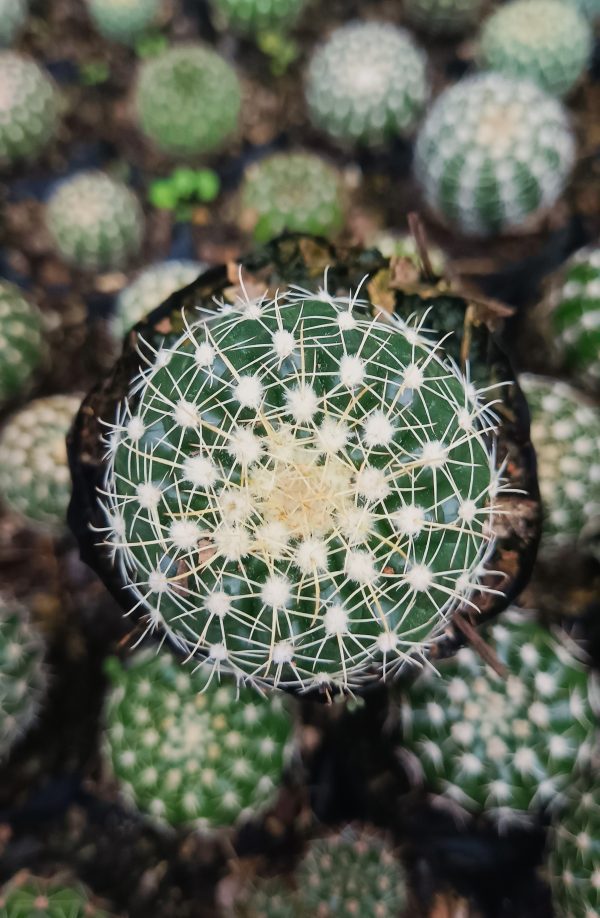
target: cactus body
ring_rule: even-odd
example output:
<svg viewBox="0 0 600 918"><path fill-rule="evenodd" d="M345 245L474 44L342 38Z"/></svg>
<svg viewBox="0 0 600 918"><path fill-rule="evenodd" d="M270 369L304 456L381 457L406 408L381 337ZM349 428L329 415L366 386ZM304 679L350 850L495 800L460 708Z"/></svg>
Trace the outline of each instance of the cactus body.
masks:
<svg viewBox="0 0 600 918"><path fill-rule="evenodd" d="M168 298L172 293L183 288L196 279L205 267L202 263L189 260L169 260L146 267L118 296L115 314L112 323L112 330L115 337L120 339L138 322Z"/></svg>
<svg viewBox="0 0 600 918"><path fill-rule="evenodd" d="M172 48L142 64L139 75L136 96L137 115L141 129L158 148L168 155L186 157L214 151L221 147L236 129L240 107L240 89L235 71L224 59L210 48L199 44Z"/></svg>
<svg viewBox="0 0 600 918"><path fill-rule="evenodd" d="M499 817L514 811L521 813L543 806L561 804L576 769L590 758L595 729L586 669L546 629L520 611L507 612L501 622L489 628L497 656L508 672L504 678L497 674L468 648L461 649L453 660L440 664L440 673L426 672L411 688L404 707L404 742L419 760L427 783L432 789L471 810L487 809Z"/></svg>
<svg viewBox="0 0 600 918"><path fill-rule="evenodd" d="M47 204L46 220L47 228L60 255L73 266L88 270L110 270L122 267L139 253L142 242L144 227L142 210L134 193L122 183L99 171L85 171L77 174L59 184Z"/></svg>
<svg viewBox="0 0 600 918"><path fill-rule="evenodd" d="M116 553L123 576L142 604L179 645L208 658L214 667L232 668L240 678L302 688L329 684L346 687L395 670L411 653L422 654L458 604L477 587L482 562L494 546L487 528L498 484L490 416L476 392L440 350L399 319L355 313L356 295L338 298L297 290L275 297L241 298L237 307L192 324L132 384L129 398L121 403L108 443L108 461L103 499L106 515L105 543Z"/></svg>
<svg viewBox="0 0 600 918"><path fill-rule="evenodd" d="M55 134L58 126L59 104L57 91L52 81L33 60L16 52L6 51L0 53L0 164L12 164L34 158L45 148Z"/></svg>
<svg viewBox="0 0 600 918"><path fill-rule="evenodd" d="M0 0L0 47L10 46L23 26L26 20L28 12L28 0Z"/></svg>
<svg viewBox="0 0 600 918"><path fill-rule="evenodd" d="M457 36L467 31L475 25L483 7L483 0L404 0L403 8L408 21L417 28L434 35L445 36Z"/></svg>
<svg viewBox="0 0 600 918"><path fill-rule="evenodd" d="M481 63L485 68L520 78L530 79L550 93L559 96L568 94L578 82L586 68L592 49L592 31L585 17L575 6L560 0L513 0L493 13L482 29L480 44Z"/></svg>
<svg viewBox="0 0 600 918"><path fill-rule="evenodd" d="M13 510L23 517L29 525L42 527L59 535L65 528L65 516L70 493L70 478L67 463L65 438L79 403L79 396L55 395L33 401L10 418L0 433L0 498Z"/></svg>
<svg viewBox="0 0 600 918"><path fill-rule="evenodd" d="M26 609L18 604L0 598L0 760L6 756L19 738L24 735L35 719L43 700L47 682L47 673L44 661L44 646L41 636L31 623Z"/></svg>
<svg viewBox="0 0 600 918"><path fill-rule="evenodd" d="M285 31L294 26L306 5L307 0L212 0L212 5L217 12L222 15L228 25L238 32L249 34L254 34L264 31Z"/></svg>
<svg viewBox="0 0 600 918"><path fill-rule="evenodd" d="M157 18L160 8L160 0L86 0L88 11L97 29L104 37L127 44L132 43L151 26Z"/></svg>
<svg viewBox="0 0 600 918"><path fill-rule="evenodd" d="M107 912L95 904L88 890L80 884L58 876L49 879L41 878L23 872L3 887L0 891L0 918L110 918Z"/></svg>
<svg viewBox="0 0 600 918"><path fill-rule="evenodd" d="M600 0L570 0L587 18L593 22L600 18Z"/></svg>
<svg viewBox="0 0 600 918"><path fill-rule="evenodd" d="M16 285L0 280L0 405L3 405L26 389L42 360L44 352L42 321L39 311L22 293Z"/></svg>
<svg viewBox="0 0 600 918"><path fill-rule="evenodd" d="M531 410L532 419L531 436L537 454L540 489L545 507L545 518L542 546L547 548L579 541L583 545L588 537L600 530L600 415L575 389L559 381L524 374L520 380Z"/></svg>
<svg viewBox="0 0 600 918"><path fill-rule="evenodd" d="M343 222L344 210L342 193L339 177L336 170L319 157L309 153L279 153L253 165L247 170L242 191L242 206L253 227L255 238L259 241L267 241L285 231L304 232L327 236L340 231Z"/></svg>
<svg viewBox="0 0 600 918"><path fill-rule="evenodd" d="M467 78L441 94L432 107L420 131L415 150L416 175L427 205L443 221L469 235L490 235L519 227L554 204L564 189L574 158L574 142L565 111L559 103L532 83L493 73Z"/></svg>
<svg viewBox="0 0 600 918"><path fill-rule="evenodd" d="M311 117L316 125L336 140L376 145L398 135L408 135L413 132L424 108L428 94L425 58L408 33L389 24L351 22L335 31L315 53L308 68L306 94Z"/></svg>
<svg viewBox="0 0 600 918"><path fill-rule="evenodd" d="M581 782L572 789L567 810L557 823L551 837L551 851L549 861L549 872L556 914L568 918L598 918L600 914L600 796L597 786L589 785L585 782Z"/></svg>
<svg viewBox="0 0 600 918"><path fill-rule="evenodd" d="M280 696L262 697L248 689L237 691L235 683L211 681L206 685L205 671L183 668L168 655L145 652L134 657L126 668L116 660L110 661L109 676L113 686L107 705L107 738L113 769L125 793L140 810L157 819L173 825L195 821L211 827L230 825L242 815L269 802L281 774L293 724Z"/></svg>

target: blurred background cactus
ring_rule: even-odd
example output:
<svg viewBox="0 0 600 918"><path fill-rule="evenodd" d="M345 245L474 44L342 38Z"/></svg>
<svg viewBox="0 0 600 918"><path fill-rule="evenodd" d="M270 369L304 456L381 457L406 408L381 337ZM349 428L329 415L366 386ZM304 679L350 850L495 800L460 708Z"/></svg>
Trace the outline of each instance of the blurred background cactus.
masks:
<svg viewBox="0 0 600 918"><path fill-rule="evenodd" d="M18 918L27 916L33 918L98 918L110 918L108 912L96 905L90 893L85 887L66 876L58 874L49 878L38 877L27 873L18 874L9 884L0 889L0 915L4 918Z"/></svg>
<svg viewBox="0 0 600 918"><path fill-rule="evenodd" d="M552 886L555 892L555 903L560 910L559 914L590 916L600 913L600 879L599 875L600 851L600 803L597 786L589 781L581 781L572 788L568 809L557 822L551 840L551 852L548 867Z"/></svg>
<svg viewBox="0 0 600 918"><path fill-rule="evenodd" d="M129 44L133 42L156 22L161 6L160 0L85 0L89 14L101 34L107 38Z"/></svg>
<svg viewBox="0 0 600 918"><path fill-rule="evenodd" d="M0 597L0 759L6 758L17 741L24 736L35 720L43 702L48 680L48 674L45 662L45 646L41 635L31 622L26 608L11 600Z"/></svg>
<svg viewBox="0 0 600 918"><path fill-rule="evenodd" d="M45 356L42 318L36 306L14 285L6 281L0 281L0 404L4 405L21 394L29 387Z"/></svg>
<svg viewBox="0 0 600 918"><path fill-rule="evenodd" d="M60 110L58 92L50 78L32 59L14 51L0 51L0 83L2 87L2 95L0 103L0 164L13 163L30 160L38 156L50 142L57 132Z"/></svg>
<svg viewBox="0 0 600 918"><path fill-rule="evenodd" d="M139 321L159 306L173 293L188 285L201 274L204 266L198 262L174 259L147 267L137 275L133 281L119 294L111 327L114 337L119 340Z"/></svg>
<svg viewBox="0 0 600 918"><path fill-rule="evenodd" d="M0 47L10 46L18 36L26 21L28 12L28 0L1 0L0 5Z"/></svg>
<svg viewBox="0 0 600 918"><path fill-rule="evenodd" d="M307 0L210 0L216 13L221 16L225 24L235 30L245 34L254 34L269 30L285 31L294 26L307 4Z"/></svg>
<svg viewBox="0 0 600 918"><path fill-rule="evenodd" d="M403 9L406 16L411 25L425 33L441 36L458 36L466 32L476 24L484 6L483 0L403 0Z"/></svg>

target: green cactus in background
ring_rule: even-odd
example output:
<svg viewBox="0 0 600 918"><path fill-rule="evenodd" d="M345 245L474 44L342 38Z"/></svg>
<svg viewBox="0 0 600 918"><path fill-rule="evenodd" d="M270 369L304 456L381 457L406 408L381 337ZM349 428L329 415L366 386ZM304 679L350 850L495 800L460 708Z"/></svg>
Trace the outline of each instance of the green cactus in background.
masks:
<svg viewBox="0 0 600 918"><path fill-rule="evenodd" d="M265 242L285 231L305 232L327 236L336 234L342 228L344 217L344 200L339 175L336 170L320 157L311 153L298 152L276 154L250 166L246 172L241 193L244 223L252 227L256 241Z"/></svg>
<svg viewBox="0 0 600 918"><path fill-rule="evenodd" d="M146 267L120 294L117 299L115 314L112 321L112 332L119 341L138 322L162 303L174 292L185 287L198 277L206 267L202 263L189 260L169 260Z"/></svg>
<svg viewBox="0 0 600 918"><path fill-rule="evenodd" d="M26 298L18 287L7 281L0 280L0 407L27 389L34 375L39 368L45 354L42 320L39 310Z"/></svg>
<svg viewBox="0 0 600 918"><path fill-rule="evenodd" d="M416 269L421 270L421 257L417 243L413 235L400 233L392 230L384 229L374 234L368 241L369 247L377 248L385 258L408 259ZM448 262L448 258L445 252L437 246L427 244L427 252L432 269L437 276L443 275Z"/></svg>
<svg viewBox="0 0 600 918"><path fill-rule="evenodd" d="M34 876L24 871L0 889L0 918L110 918L107 912L95 904L88 890L82 885L58 875L49 879Z"/></svg>
<svg viewBox="0 0 600 918"><path fill-rule="evenodd" d="M32 59L13 51L0 51L0 86L2 91L0 99L0 165L10 165L35 158L48 144L57 132L59 120L59 96L52 80Z"/></svg>
<svg viewBox="0 0 600 918"><path fill-rule="evenodd" d="M532 80L545 90L557 96L565 96L578 83L587 66L592 49L592 30L584 15L575 6L561 0L513 0L495 11L484 24L480 39L480 57L482 67L512 76Z"/></svg>
<svg viewBox="0 0 600 918"><path fill-rule="evenodd" d="M141 130L164 153L178 157L191 157L218 150L237 129L241 100L240 87L235 71L227 61L209 47L201 45L186 45L168 49L158 56L141 64L136 92L136 111Z"/></svg>
<svg viewBox="0 0 600 918"><path fill-rule="evenodd" d="M599 18L600 18L600 0L571 0L571 1L587 18L593 22Z"/></svg>
<svg viewBox="0 0 600 918"><path fill-rule="evenodd" d="M595 714L591 705L587 671L563 643L527 614L511 609L488 631L499 660L506 668L506 676L500 676L469 648L461 649L453 659L440 664L438 673L427 670L408 691L403 708L404 744L417 758L429 788L471 810L487 809L498 818L523 813L539 807L561 805L574 773L590 756L595 734Z"/></svg>
<svg viewBox="0 0 600 918"><path fill-rule="evenodd" d="M293 27L300 16L308 0L210 0L215 11L222 16L226 23L233 29L246 34L254 34L266 31L286 31Z"/></svg>
<svg viewBox="0 0 600 918"><path fill-rule="evenodd" d="M60 183L49 199L46 212L46 225L53 242L63 259L75 267L94 271L111 270L125 266L140 251L144 230L144 220L142 210L135 194L124 184L99 171L84 171L76 174Z"/></svg>
<svg viewBox="0 0 600 918"><path fill-rule="evenodd" d="M531 436L537 455L540 490L545 507L545 522L543 530L542 549L577 542L585 546L586 539L600 531L600 414L577 390L559 381L525 374L519 379L529 404L532 417Z"/></svg>
<svg viewBox="0 0 600 918"><path fill-rule="evenodd" d="M308 914L304 911L295 890L286 880L279 877L264 879L258 879L240 900L236 902L233 913L236 918L311 918Z"/></svg>
<svg viewBox="0 0 600 918"><path fill-rule="evenodd" d="M97 29L104 37L127 44L131 44L150 27L155 23L160 10L160 0L84 0L90 15Z"/></svg>
<svg viewBox="0 0 600 918"><path fill-rule="evenodd" d="M446 36L456 36L468 31L476 24L484 5L484 0L403 0L403 9L408 22L416 28L433 35Z"/></svg>
<svg viewBox="0 0 600 918"><path fill-rule="evenodd" d="M5 47L11 45L24 25L28 14L28 0L0 0L0 47Z"/></svg>
<svg viewBox="0 0 600 918"><path fill-rule="evenodd" d="M551 345L564 365L579 382L596 390L600 385L600 244L580 249L564 266L550 284L548 294L541 306L542 320Z"/></svg>
<svg viewBox="0 0 600 918"><path fill-rule="evenodd" d="M48 679L47 670L44 662L45 648L41 635L31 623L27 610L19 604L0 597L0 760L7 756L19 738L23 736L35 720L44 698Z"/></svg>
<svg viewBox="0 0 600 918"><path fill-rule="evenodd" d="M419 121L428 97L428 87L425 56L407 32L388 23L372 22L352 22L335 30L331 36L315 53L309 65L306 84L306 94L310 115L316 125L336 140L362 143L373 146L397 136L410 135Z"/></svg>
<svg viewBox="0 0 600 918"><path fill-rule="evenodd" d="M530 82L494 73L486 73L467 78L442 93L431 108L418 136L415 152L415 171L425 202L439 219L467 235L489 235L521 227L550 208L556 201L565 187L574 158L574 140L565 111L558 101Z"/></svg>
<svg viewBox="0 0 600 918"><path fill-rule="evenodd" d="M280 695L263 697L249 689L237 688L234 682L217 682L206 668L183 667L168 655L149 651L134 656L125 667L116 659L109 661L108 674L112 687L106 711L108 749L114 772L126 796L144 813L172 825L195 822L211 827L232 825L240 817L267 804L272 798L283 769L292 732L292 720Z"/></svg>
<svg viewBox="0 0 600 918"><path fill-rule="evenodd" d="M598 918L600 914L600 792L597 786L587 782L580 782L571 789L567 810L557 822L551 835L551 850L549 860L549 872L556 914L562 918Z"/></svg>
<svg viewBox="0 0 600 918"><path fill-rule="evenodd" d="M65 516L70 494L70 478L67 463L65 438L81 400L78 395L56 395L34 400L11 417L0 432L0 499L33 527L40 527L58 535L66 528Z"/></svg>
<svg viewBox="0 0 600 918"><path fill-rule="evenodd" d="M153 620L192 653L208 657L212 667L232 669L240 679L301 689L328 685L347 688L395 671L409 656L423 654L459 603L479 588L483 562L493 548L489 525L500 478L495 466L495 421L480 396L439 346L400 319L380 313L375 320L356 308L358 294L340 297L298 290L240 299L237 307L201 315L132 382L130 396L121 402L109 434L105 486L101 499L106 515L105 543L117 556L125 581Z"/></svg>

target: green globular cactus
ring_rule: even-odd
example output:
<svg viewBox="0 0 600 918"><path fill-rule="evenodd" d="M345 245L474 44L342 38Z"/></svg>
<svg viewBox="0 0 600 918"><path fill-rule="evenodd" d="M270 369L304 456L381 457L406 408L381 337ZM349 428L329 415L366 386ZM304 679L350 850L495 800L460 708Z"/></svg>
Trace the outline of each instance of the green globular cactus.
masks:
<svg viewBox="0 0 600 918"><path fill-rule="evenodd" d="M544 807L561 805L575 771L589 760L596 730L587 670L570 652L567 646L525 613L510 609L488 632L499 660L506 668L506 676L500 676L469 648L462 648L452 660L440 664L438 672L426 671L408 691L403 707L404 745L417 759L428 787L470 810L486 810L499 819Z"/></svg>
<svg viewBox="0 0 600 918"><path fill-rule="evenodd" d="M10 165L35 158L48 144L57 132L59 120L59 96L52 80L32 59L13 51L0 51L0 165Z"/></svg>
<svg viewBox="0 0 600 918"><path fill-rule="evenodd" d="M119 341L138 322L167 299L172 293L185 287L197 278L206 267L202 263L189 260L169 260L146 267L126 288L121 291L117 299L115 314L112 321L112 332Z"/></svg>
<svg viewBox="0 0 600 918"><path fill-rule="evenodd" d="M25 23L28 12L28 0L0 0L0 47L5 47L11 45Z"/></svg>
<svg viewBox="0 0 600 918"><path fill-rule="evenodd" d="M47 203L46 218L47 229L58 251L64 260L76 267L91 271L112 270L124 266L140 252L144 229L144 220L142 210L135 194L125 185L102 172L93 170L78 173L58 185Z"/></svg>
<svg viewBox="0 0 600 918"><path fill-rule="evenodd" d="M193 822L210 827L229 826L241 817L266 805L272 800L285 764L294 723L280 695L262 696L249 689L238 689L234 682L217 682L206 667L183 667L168 654L144 652L133 657L125 667L116 659L109 661L108 672L112 688L106 709L107 741L112 767L124 793L139 810L160 821L173 825Z"/></svg>
<svg viewBox="0 0 600 918"><path fill-rule="evenodd" d="M38 309L26 298L18 287L7 281L0 280L0 407L26 390L42 362L45 351L43 336L42 318Z"/></svg>
<svg viewBox="0 0 600 918"><path fill-rule="evenodd" d="M531 438L537 454L539 484L545 511L542 544L543 549L578 542L582 545L600 530L600 413L575 389L559 381L526 374L519 378L532 415Z"/></svg>
<svg viewBox="0 0 600 918"><path fill-rule="evenodd" d="M419 133L415 151L415 172L426 204L441 221L468 235L490 235L521 227L544 213L555 203L565 187L574 159L574 140L565 110L558 101L530 82L494 73L486 73L467 78L443 92L433 105Z"/></svg>
<svg viewBox="0 0 600 918"><path fill-rule="evenodd" d="M110 918L109 914L102 908L96 905L89 891L82 885L59 875L52 878L41 878L23 871L0 890L0 918Z"/></svg>
<svg viewBox="0 0 600 918"><path fill-rule="evenodd" d="M428 85L425 56L407 32L388 23L372 22L352 22L335 30L330 37L315 53L309 65L306 84L306 94L310 115L316 125L336 140L362 143L374 147L397 135L406 136L413 132L423 112L428 96Z"/></svg>
<svg viewBox="0 0 600 918"><path fill-rule="evenodd" d="M209 47L201 45L186 45L168 49L158 56L145 61L140 68L135 98L137 115L141 130L162 152L175 157L190 157L218 150L237 129L241 100L240 86L235 72L228 62Z"/></svg>
<svg viewBox="0 0 600 918"><path fill-rule="evenodd" d="M494 547L489 523L501 482L495 466L495 420L480 395L438 345L399 318L357 310L357 292L337 298L296 288L276 296L240 297L236 307L198 317L132 383L129 396L119 404L107 441L106 477L101 499L106 517L105 544L116 556L124 580L154 625L160 625L180 645L219 668L232 669L240 679L301 689L332 686L344 689L395 672L408 657L424 654L458 605L479 588L485 561Z"/></svg>
<svg viewBox="0 0 600 918"><path fill-rule="evenodd" d="M484 68L519 78L530 79L553 95L562 96L568 94L579 81L587 66L593 44L591 28L586 18L575 6L561 0L513 0L495 11L484 24L480 38L480 61Z"/></svg>
<svg viewBox="0 0 600 918"><path fill-rule="evenodd" d="M476 24L484 5L484 0L403 0L403 9L408 22L416 28L433 35L453 37L465 33Z"/></svg>
<svg viewBox="0 0 600 918"><path fill-rule="evenodd" d="M600 0L570 0L587 18L593 22L599 18L600 18Z"/></svg>
<svg viewBox="0 0 600 918"><path fill-rule="evenodd" d="M305 8L307 0L211 0L213 7L217 13L221 15L227 24L236 31L246 34L254 34L266 31L275 31L284 32L293 27Z"/></svg>
<svg viewBox="0 0 600 918"><path fill-rule="evenodd" d="M422 263L418 245L413 235L398 233L391 230L381 230L372 236L368 241L369 247L377 248L385 258L409 260L416 269L421 269ZM427 252L431 266L435 274L442 276L448 263L448 257L444 251L437 246L428 244Z"/></svg>
<svg viewBox="0 0 600 918"><path fill-rule="evenodd" d="M0 432L0 499L32 526L41 528L60 535L66 527L65 515L70 494L70 479L67 461L65 438L81 399L74 395L55 395L34 400L10 418Z"/></svg>
<svg viewBox="0 0 600 918"><path fill-rule="evenodd" d="M127 44L132 44L141 35L153 25L157 18L160 10L160 0L85 0L90 16L99 32L106 38Z"/></svg>
<svg viewBox="0 0 600 918"><path fill-rule="evenodd" d="M302 908L295 890L285 879L278 877L273 877L266 879L259 879L253 885L235 905L233 913L236 918L310 918Z"/></svg>
<svg viewBox="0 0 600 918"><path fill-rule="evenodd" d="M571 791L567 810L557 822L551 835L551 848L549 860L549 873L556 915L565 918L598 918L600 914L600 793L597 787L585 782L578 782Z"/></svg>
<svg viewBox="0 0 600 918"><path fill-rule="evenodd" d="M580 249L566 264L550 284L547 296L541 306L545 328L552 346L562 363L579 382L596 390L600 385L600 244Z"/></svg>
<svg viewBox="0 0 600 918"><path fill-rule="evenodd" d="M252 226L255 239L264 243L285 231L305 232L325 236L335 235L341 229L344 219L344 202L339 173L320 157L310 153L299 152L295 153L278 153L247 168L241 193L244 223Z"/></svg>
<svg viewBox="0 0 600 918"><path fill-rule="evenodd" d="M27 731L35 720L44 698L48 679L47 670L44 662L45 648L41 635L31 623L27 610L18 603L0 598L0 761L9 754L13 746Z"/></svg>

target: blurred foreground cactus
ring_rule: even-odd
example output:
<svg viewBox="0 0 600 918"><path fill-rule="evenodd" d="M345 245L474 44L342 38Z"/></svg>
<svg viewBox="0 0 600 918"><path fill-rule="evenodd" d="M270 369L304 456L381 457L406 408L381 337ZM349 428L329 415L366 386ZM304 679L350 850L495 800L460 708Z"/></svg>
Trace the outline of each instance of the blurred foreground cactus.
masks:
<svg viewBox="0 0 600 918"><path fill-rule="evenodd" d="M26 298L18 287L7 281L0 280L0 407L4 405L27 389L41 364L45 353L43 334L42 317L36 306Z"/></svg>
<svg viewBox="0 0 600 918"><path fill-rule="evenodd" d="M52 80L33 60L19 53L8 51L0 51L0 85L2 89L0 100L0 165L11 165L32 159L39 155L57 133L59 122L59 96Z"/></svg>
<svg viewBox="0 0 600 918"><path fill-rule="evenodd" d="M31 623L27 609L16 602L0 598L0 760L4 759L18 740L25 734L34 721L43 702L48 680L47 668L44 662L45 646L41 635Z"/></svg>
<svg viewBox="0 0 600 918"><path fill-rule="evenodd" d="M476 23L484 5L483 0L403 0L403 9L407 19L416 28L428 33L445 37L458 36L472 28Z"/></svg>
<svg viewBox="0 0 600 918"><path fill-rule="evenodd" d="M85 0L90 15L99 32L106 38L129 44L133 43L141 35L156 21L160 10L160 0Z"/></svg>
<svg viewBox="0 0 600 918"><path fill-rule="evenodd" d="M305 8L307 0L211 0L211 4L216 12L221 15L229 27L239 32L247 34L255 34L266 31L286 31L294 26Z"/></svg>
<svg viewBox="0 0 600 918"><path fill-rule="evenodd" d="M593 781L581 781L572 786L567 812L557 821L551 836L551 851L549 861L549 873L557 915L571 918L596 918L600 913L600 791Z"/></svg>
<svg viewBox="0 0 600 918"><path fill-rule="evenodd" d="M0 889L0 918L110 918L109 914L102 908L96 905L89 891L82 885L60 875L49 878L43 878L32 875L24 871Z"/></svg>
<svg viewBox="0 0 600 918"><path fill-rule="evenodd" d="M28 0L0 0L0 47L10 46L24 25L28 14Z"/></svg>
<svg viewBox="0 0 600 918"><path fill-rule="evenodd" d="M126 287L121 291L117 299L115 314L112 321L112 333L119 341L138 322L168 298L172 293L185 287L198 277L204 268L201 263L190 260L169 260L148 266Z"/></svg>

